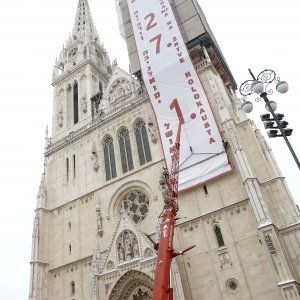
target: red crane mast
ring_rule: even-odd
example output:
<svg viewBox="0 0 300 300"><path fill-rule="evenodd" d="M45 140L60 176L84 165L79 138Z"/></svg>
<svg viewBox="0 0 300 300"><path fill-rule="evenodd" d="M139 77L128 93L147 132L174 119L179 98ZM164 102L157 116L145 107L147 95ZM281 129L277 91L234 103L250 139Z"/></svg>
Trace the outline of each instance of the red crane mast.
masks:
<svg viewBox="0 0 300 300"><path fill-rule="evenodd" d="M173 258L191 249L196 246L190 247L181 252L176 252L173 247L174 227L175 219L178 209L178 191L179 169L180 148L181 128L184 121L177 99L174 99L170 106L171 111L174 108L177 114L179 121L175 145L173 148L171 164L170 170L167 181L167 192L165 195L165 206L161 216L162 220L160 230L160 241L153 247L157 250L156 267L154 277L154 283L152 295L152 300L173 300L173 291L170 285L170 278L171 262Z"/></svg>

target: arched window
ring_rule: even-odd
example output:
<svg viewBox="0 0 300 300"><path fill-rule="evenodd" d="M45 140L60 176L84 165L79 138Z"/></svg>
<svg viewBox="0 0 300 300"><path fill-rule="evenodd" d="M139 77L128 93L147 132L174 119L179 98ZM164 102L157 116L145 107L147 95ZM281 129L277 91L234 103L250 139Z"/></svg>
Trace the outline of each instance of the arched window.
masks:
<svg viewBox="0 0 300 300"><path fill-rule="evenodd" d="M103 83L99 82L99 92L103 92L102 84Z"/></svg>
<svg viewBox="0 0 300 300"><path fill-rule="evenodd" d="M127 129L126 128L122 128L119 133L119 140L121 159L122 165L122 169L123 173L125 173L133 169L133 164L132 153L131 149L129 133Z"/></svg>
<svg viewBox="0 0 300 300"><path fill-rule="evenodd" d="M152 160L148 138L146 126L144 121L140 120L140 121L136 123L135 130L136 140L137 144L138 152L139 157L140 165L142 165Z"/></svg>
<svg viewBox="0 0 300 300"><path fill-rule="evenodd" d="M73 116L74 124L78 123L79 119L78 110L78 84L76 81L73 86Z"/></svg>
<svg viewBox="0 0 300 300"><path fill-rule="evenodd" d="M71 283L71 295L74 295L75 293L75 284L73 280Z"/></svg>
<svg viewBox="0 0 300 300"><path fill-rule="evenodd" d="M69 158L66 158L66 176L68 182L69 180Z"/></svg>
<svg viewBox="0 0 300 300"><path fill-rule="evenodd" d="M73 156L73 177L76 178L76 157L74 153Z"/></svg>
<svg viewBox="0 0 300 300"><path fill-rule="evenodd" d="M115 177L116 177L116 170L115 157L114 150L113 139L109 136L107 136L104 140L103 146L104 148L104 154L105 166L106 176L106 180L109 180Z"/></svg>
<svg viewBox="0 0 300 300"><path fill-rule="evenodd" d="M222 234L221 230L219 226L215 226L214 229L218 244L219 247L221 247L225 245Z"/></svg>

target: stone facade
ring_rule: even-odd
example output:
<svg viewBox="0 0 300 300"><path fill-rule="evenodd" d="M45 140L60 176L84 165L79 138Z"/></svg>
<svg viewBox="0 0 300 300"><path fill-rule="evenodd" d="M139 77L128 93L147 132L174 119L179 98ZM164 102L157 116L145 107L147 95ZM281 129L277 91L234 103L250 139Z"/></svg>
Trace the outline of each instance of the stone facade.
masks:
<svg viewBox="0 0 300 300"><path fill-rule="evenodd" d="M119 68L116 62L111 63L94 27L87 0L79 0L74 29L55 64L52 84L54 89L52 137L46 136L45 169L38 194L32 241L30 291L29 300L150 299L155 267L155 253L152 243L158 239L159 215L163 207L163 192L159 183L164 160L154 115L142 84L137 78ZM258 129L243 113L230 81L220 70L214 48L196 45L189 50L197 71L207 94L222 135L227 137L229 144L227 151L233 169L230 173L180 194L178 219L175 229L174 247L178 250L197 245L184 256L177 257L172 266L172 277L175 299L262 299L300 299L299 292L300 269L299 264L300 251L299 247L300 237L299 212L285 182L270 148Z"/></svg>

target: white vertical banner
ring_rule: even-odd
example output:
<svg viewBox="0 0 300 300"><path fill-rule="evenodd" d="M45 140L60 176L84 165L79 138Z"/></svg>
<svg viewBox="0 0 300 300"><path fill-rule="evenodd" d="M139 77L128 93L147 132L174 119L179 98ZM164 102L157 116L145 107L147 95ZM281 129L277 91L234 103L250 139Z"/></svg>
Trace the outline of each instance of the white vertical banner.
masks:
<svg viewBox="0 0 300 300"><path fill-rule="evenodd" d="M180 154L179 192L221 175L231 170L218 128L205 93L191 61L172 10L168 0L127 0L143 77L157 120L160 132L165 158L170 171L171 159L179 124L179 119L183 121L181 129Z"/></svg>

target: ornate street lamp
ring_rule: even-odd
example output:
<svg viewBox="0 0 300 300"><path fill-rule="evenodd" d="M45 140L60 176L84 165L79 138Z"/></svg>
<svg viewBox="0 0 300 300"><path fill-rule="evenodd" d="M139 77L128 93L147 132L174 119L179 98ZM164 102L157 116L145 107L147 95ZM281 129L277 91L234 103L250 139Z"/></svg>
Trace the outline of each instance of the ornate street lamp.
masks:
<svg viewBox="0 0 300 300"><path fill-rule="evenodd" d="M265 107L267 111L271 113L272 117L271 119L269 114L265 114L261 115L261 119L264 123L265 128L270 130L268 131L268 135L270 138L279 137L283 137L298 167L300 170L300 163L287 137L291 135L293 131L293 129L286 128L289 123L283 120L284 114L275 114L277 107L277 103L274 101L268 99L268 95L273 94L273 89L268 86L272 83L276 83L276 90L280 93L286 93L288 90L288 83L284 81L280 81L279 77L276 77L276 73L272 69L267 69L261 72L256 78L250 69L248 69L252 79L244 82L240 85L239 91L242 96L242 108L244 112L249 113L253 110L253 103L246 99L248 96L256 94L255 102L259 102L262 98L265 102ZM274 126L274 120L275 122L277 126ZM278 134L278 130L279 130L281 134Z"/></svg>

